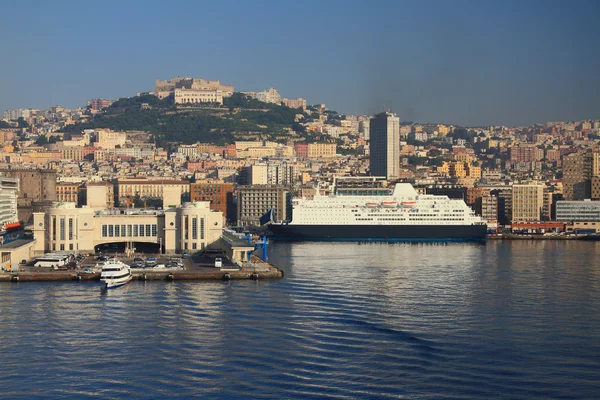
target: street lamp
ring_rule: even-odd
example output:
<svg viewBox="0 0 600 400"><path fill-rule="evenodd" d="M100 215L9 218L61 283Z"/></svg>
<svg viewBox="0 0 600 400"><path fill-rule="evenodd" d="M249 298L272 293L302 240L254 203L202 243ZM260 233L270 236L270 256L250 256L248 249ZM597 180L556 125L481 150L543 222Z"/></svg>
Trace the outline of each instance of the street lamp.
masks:
<svg viewBox="0 0 600 400"><path fill-rule="evenodd" d="M162 255L162 237L159 237L159 254Z"/></svg>

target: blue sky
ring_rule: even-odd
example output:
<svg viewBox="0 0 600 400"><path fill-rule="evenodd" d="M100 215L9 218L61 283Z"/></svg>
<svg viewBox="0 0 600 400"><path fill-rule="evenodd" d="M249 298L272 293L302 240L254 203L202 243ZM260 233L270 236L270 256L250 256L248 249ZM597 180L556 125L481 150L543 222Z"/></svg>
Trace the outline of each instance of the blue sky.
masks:
<svg viewBox="0 0 600 400"><path fill-rule="evenodd" d="M235 86L237 90L261 90L274 86L286 98L304 97L310 103L324 103L341 113L372 114L387 106L403 120L452 123L462 125L515 125L556 120L600 119L600 1L425 1L306 1L300 2L263 0L243 2L159 1L82 2L78 1L0 1L0 108L45 108L55 105L74 107L96 97L114 99L153 89L155 78L164 79L179 75L216 79Z"/></svg>

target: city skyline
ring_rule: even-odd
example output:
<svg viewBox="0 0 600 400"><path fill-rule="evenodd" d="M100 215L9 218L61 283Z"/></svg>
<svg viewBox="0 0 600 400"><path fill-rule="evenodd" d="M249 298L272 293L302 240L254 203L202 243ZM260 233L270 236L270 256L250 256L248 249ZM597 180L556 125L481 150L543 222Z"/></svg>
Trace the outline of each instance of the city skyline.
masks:
<svg viewBox="0 0 600 400"><path fill-rule="evenodd" d="M27 3L4 3L6 22L0 29L5 37L13 37L2 48L12 61L0 65L4 78L0 84L0 109L29 108L43 109L58 104L71 108L95 98L115 99L153 90L153 81L174 76L199 76L231 83L240 91L277 88L283 96L306 98L309 104L324 103L330 108L345 114L374 115L385 105L403 120L471 126L503 125L516 126L548 121L598 119L600 82L595 73L600 62L597 52L599 27L587 20L599 10L595 2L560 3L541 2L486 4L464 1L455 4L431 1L414 4L402 2L380 2L377 8L364 2L309 3L299 10L283 3L260 7L242 3L231 6L182 2L166 7L151 2L140 14L141 3L120 4L118 15L113 12L114 2L83 9L66 3L29 7ZM168 13L178 18L164 18ZM202 18L207 15L223 18Z"/></svg>

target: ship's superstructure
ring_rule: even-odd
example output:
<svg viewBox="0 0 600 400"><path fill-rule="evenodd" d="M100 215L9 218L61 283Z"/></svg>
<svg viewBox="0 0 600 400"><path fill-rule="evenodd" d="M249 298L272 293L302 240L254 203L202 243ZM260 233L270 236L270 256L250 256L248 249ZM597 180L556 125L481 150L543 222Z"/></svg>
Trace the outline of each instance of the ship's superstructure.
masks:
<svg viewBox="0 0 600 400"><path fill-rule="evenodd" d="M293 200L292 222L278 224L270 223L270 230L272 239L289 240L400 240L406 239L417 240L478 240L485 237L486 223L469 208L463 200L450 199L446 196L430 195L419 195L409 183L396 184L392 195L374 196L316 196L312 199L298 198Z"/></svg>

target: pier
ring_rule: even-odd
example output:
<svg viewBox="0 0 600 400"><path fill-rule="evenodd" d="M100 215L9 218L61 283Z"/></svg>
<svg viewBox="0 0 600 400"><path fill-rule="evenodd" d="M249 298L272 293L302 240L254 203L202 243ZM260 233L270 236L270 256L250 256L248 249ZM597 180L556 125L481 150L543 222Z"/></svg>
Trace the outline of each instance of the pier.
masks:
<svg viewBox="0 0 600 400"><path fill-rule="evenodd" d="M260 270L226 270L200 271L162 271L142 270L138 269L132 270L133 280L146 281L184 281L247 280L279 279L283 277L283 272L274 266L270 266L268 269ZM70 281L74 282L91 281L100 281L100 273L83 273L76 271L52 271L50 272L30 272L4 273L0 274L0 282L49 282Z"/></svg>

